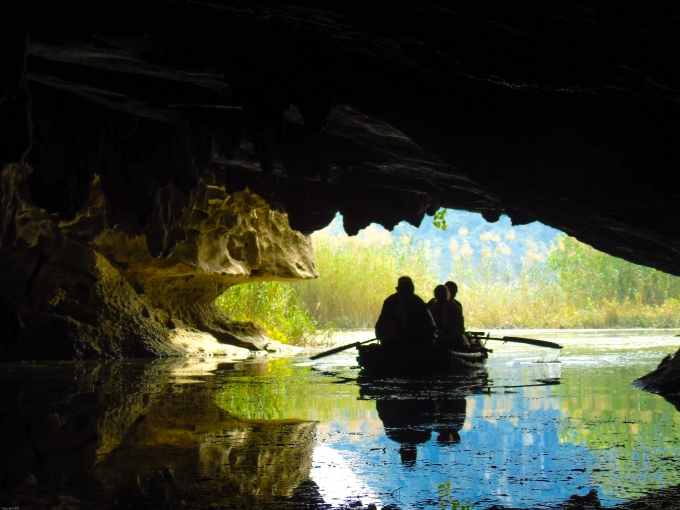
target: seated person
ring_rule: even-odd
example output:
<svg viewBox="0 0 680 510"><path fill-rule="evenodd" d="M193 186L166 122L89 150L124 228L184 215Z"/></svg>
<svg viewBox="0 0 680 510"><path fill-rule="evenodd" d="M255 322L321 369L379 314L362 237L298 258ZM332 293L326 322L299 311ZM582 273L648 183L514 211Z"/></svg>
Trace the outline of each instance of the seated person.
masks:
<svg viewBox="0 0 680 510"><path fill-rule="evenodd" d="M461 309L461 313L463 312L462 308L462 304L457 300L455 298L457 294L458 290L458 287L456 283L452 281L447 281L444 285L447 289L449 292L449 299Z"/></svg>
<svg viewBox="0 0 680 510"><path fill-rule="evenodd" d="M390 296L384 301L381 313L375 326L376 336L385 346L434 346L436 327L431 315L422 299L415 294L414 284L408 276L399 277L396 293Z"/></svg>
<svg viewBox="0 0 680 510"><path fill-rule="evenodd" d="M458 287L456 283L452 281L448 281L443 285L445 285L450 295L449 299L460 308L463 322L463 331L465 331L465 324L462 304L455 298L458 291ZM466 336L465 338L470 346L474 349L482 348L480 344L475 342Z"/></svg>
<svg viewBox="0 0 680 510"><path fill-rule="evenodd" d="M452 281L447 281L444 285L449 293L449 299L454 303L460 308L462 314L462 305L459 301L455 299L458 291L458 287L456 283ZM436 298L432 298L427 304L428 308L429 308L436 302Z"/></svg>
<svg viewBox="0 0 680 510"><path fill-rule="evenodd" d="M448 289L443 285L438 285L434 291L435 300L430 307L430 311L436 323L438 336L437 345L449 348L469 348L470 344L464 334L464 325L461 307L457 306L454 302L449 299L450 295Z"/></svg>

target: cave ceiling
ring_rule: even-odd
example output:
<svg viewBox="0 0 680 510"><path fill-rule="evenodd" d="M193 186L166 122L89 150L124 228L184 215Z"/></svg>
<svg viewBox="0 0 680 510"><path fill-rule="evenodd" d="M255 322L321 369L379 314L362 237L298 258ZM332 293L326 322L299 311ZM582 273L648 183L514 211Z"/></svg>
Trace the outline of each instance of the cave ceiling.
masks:
<svg viewBox="0 0 680 510"><path fill-rule="evenodd" d="M0 44L0 162L26 161L35 169L30 184L35 203L68 219L83 205L95 173L112 207L147 223L153 206L152 193L171 182L188 195L206 169L219 173L230 192L248 188L288 213L291 226L306 233L325 227L339 210L351 235L374 221L391 228L403 219L417 225L440 207L479 212L490 222L507 213L515 225L539 220L613 255L680 275L680 181L676 175L680 154L680 3L625 2L610 6L572 2L497 3L493 2L329 1L270 2L218 1L90 1L6 2L0 8Z"/></svg>

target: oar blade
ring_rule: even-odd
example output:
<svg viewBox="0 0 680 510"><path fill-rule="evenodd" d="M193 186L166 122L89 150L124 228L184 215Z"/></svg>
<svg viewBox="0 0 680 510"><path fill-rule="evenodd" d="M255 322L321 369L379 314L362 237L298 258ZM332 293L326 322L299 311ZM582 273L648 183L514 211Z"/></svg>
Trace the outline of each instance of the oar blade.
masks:
<svg viewBox="0 0 680 510"><path fill-rule="evenodd" d="M361 345L366 344L378 340L377 338L373 338L365 341L360 342L356 342L338 347L323 352L310 357L311 360L315 360L341 352L348 349L357 347Z"/></svg>
<svg viewBox="0 0 680 510"><path fill-rule="evenodd" d="M354 343L345 345L328 350L310 357L311 360L315 360L338 353L351 348L357 347L360 343L359 341Z"/></svg>
<svg viewBox="0 0 680 510"><path fill-rule="evenodd" d="M561 349L564 347L556 343L542 340L522 338L520 337L503 337L504 341L509 341L528 344L543 347L557 349Z"/></svg>
<svg viewBox="0 0 680 510"><path fill-rule="evenodd" d="M484 337L480 339L485 340L501 341L505 342L520 343L542 347L556 349L563 349L563 346L556 343L542 340L531 339L519 337L511 337L507 336L502 338Z"/></svg>

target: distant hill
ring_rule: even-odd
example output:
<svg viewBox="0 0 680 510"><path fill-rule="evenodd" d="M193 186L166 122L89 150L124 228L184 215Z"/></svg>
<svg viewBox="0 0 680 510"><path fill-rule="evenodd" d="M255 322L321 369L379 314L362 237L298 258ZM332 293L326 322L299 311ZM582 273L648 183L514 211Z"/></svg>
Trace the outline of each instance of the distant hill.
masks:
<svg viewBox="0 0 680 510"><path fill-rule="evenodd" d="M390 234L393 239L404 236L417 243L425 243L429 245L428 250L440 259L438 271L442 280L448 278L454 261L462 257L474 263L484 254L504 259L510 265L520 266L529 259L532 263L543 259L551 244L560 231L537 222L520 226L512 226L508 216L502 216L497 223L487 223L480 214L453 210L449 210L445 217L447 229L443 230L434 226L432 217L426 216L418 228L404 222L398 224ZM331 224L323 231L330 236L343 235L342 217L339 213ZM368 230L386 233L384 227L373 225L364 231L359 232L359 236L366 236Z"/></svg>

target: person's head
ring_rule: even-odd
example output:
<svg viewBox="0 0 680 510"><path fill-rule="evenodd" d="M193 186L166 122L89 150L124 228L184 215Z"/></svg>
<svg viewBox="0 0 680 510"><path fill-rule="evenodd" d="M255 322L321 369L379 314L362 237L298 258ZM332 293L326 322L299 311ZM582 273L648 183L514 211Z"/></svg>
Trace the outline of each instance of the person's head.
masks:
<svg viewBox="0 0 680 510"><path fill-rule="evenodd" d="M452 281L446 281L445 286L449 292L450 296L450 299L454 299L456 296L458 291L458 287L456 283Z"/></svg>
<svg viewBox="0 0 680 510"><path fill-rule="evenodd" d="M439 285L435 287L434 292L434 296L437 302L444 302L449 299L449 292L445 286L443 285Z"/></svg>
<svg viewBox="0 0 680 510"><path fill-rule="evenodd" d="M459 432L455 429L443 429L439 430L439 434L436 440L440 443L444 443L453 444L460 443L461 439Z"/></svg>
<svg viewBox="0 0 680 510"><path fill-rule="evenodd" d="M399 294L403 296L409 296L414 294L415 290L414 285L410 277L406 276L403 276L398 279L398 283L396 289Z"/></svg>
<svg viewBox="0 0 680 510"><path fill-rule="evenodd" d="M416 463L417 459L417 447L414 445L408 444L402 444L399 450L400 457L402 464L406 467L414 467Z"/></svg>

